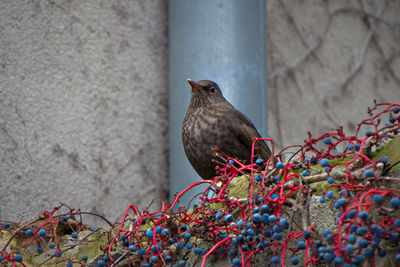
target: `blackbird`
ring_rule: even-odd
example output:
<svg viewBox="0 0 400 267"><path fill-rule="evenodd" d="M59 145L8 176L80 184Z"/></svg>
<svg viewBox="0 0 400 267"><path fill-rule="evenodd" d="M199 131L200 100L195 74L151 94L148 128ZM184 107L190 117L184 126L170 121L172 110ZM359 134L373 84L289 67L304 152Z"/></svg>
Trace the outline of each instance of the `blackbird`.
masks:
<svg viewBox="0 0 400 267"><path fill-rule="evenodd" d="M213 155L212 148L217 148L225 154L231 157L251 163L251 152L253 139L261 137L251 121L242 113L233 107L223 96L219 87L215 82L207 80L203 80L195 82L190 79L186 79L192 88L191 100L182 125L182 139L185 153L190 163L201 178L206 179L211 179L216 175L215 168L218 164L213 161ZM258 156L265 161L271 157L271 152L265 141L258 141L256 145Z"/></svg>

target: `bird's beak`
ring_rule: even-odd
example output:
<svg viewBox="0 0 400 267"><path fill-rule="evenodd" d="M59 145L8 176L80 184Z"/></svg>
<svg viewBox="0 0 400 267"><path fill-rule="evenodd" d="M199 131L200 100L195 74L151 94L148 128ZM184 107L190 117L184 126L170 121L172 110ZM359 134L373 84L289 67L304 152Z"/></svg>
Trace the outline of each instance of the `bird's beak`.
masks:
<svg viewBox="0 0 400 267"><path fill-rule="evenodd" d="M187 78L187 81L190 85L193 91L201 91L202 89L202 87L200 85L189 78L188 80Z"/></svg>

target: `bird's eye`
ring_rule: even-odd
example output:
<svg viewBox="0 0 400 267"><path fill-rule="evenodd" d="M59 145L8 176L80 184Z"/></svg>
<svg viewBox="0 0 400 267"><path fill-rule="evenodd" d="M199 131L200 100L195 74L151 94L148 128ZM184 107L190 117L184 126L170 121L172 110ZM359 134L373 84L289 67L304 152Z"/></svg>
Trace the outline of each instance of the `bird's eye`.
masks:
<svg viewBox="0 0 400 267"><path fill-rule="evenodd" d="M211 93L215 93L215 88L216 87L212 86L210 87L209 88L209 92Z"/></svg>

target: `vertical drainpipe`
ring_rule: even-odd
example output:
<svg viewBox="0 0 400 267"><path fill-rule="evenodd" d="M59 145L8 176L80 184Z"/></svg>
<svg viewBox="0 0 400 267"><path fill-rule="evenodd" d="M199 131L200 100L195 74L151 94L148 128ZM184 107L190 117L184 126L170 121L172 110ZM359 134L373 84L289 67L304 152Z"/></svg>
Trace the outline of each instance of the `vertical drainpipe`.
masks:
<svg viewBox="0 0 400 267"><path fill-rule="evenodd" d="M201 179L192 168L185 155L181 139L181 126L190 100L191 90L185 79L200 80L205 79L212 80L218 83L226 99L251 119L258 129L263 137L267 137L266 54L266 0L169 0L169 140L170 148L169 157L170 199L174 199L174 194L181 191L197 180ZM187 203L193 195L199 192L200 188L190 191L184 197L182 202Z"/></svg>

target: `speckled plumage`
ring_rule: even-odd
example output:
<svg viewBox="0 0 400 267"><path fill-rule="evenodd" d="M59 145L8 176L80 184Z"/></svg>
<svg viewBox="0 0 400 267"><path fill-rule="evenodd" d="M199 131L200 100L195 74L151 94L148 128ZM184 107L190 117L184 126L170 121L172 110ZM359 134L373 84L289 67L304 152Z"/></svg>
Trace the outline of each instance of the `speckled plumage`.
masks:
<svg viewBox="0 0 400 267"><path fill-rule="evenodd" d="M251 159L251 150L253 138L260 137L260 135L250 120L242 113L234 108L223 96L217 84L211 81L206 80L195 82L187 79L192 88L192 97L182 127L182 139L186 155L189 161L201 178L206 179L210 179L215 176L215 170L216 164L212 160L212 147L218 147L221 151L227 155L241 160L245 160L248 164ZM259 157L266 161L271 156L271 152L265 142L257 142L259 150L258 151Z"/></svg>

